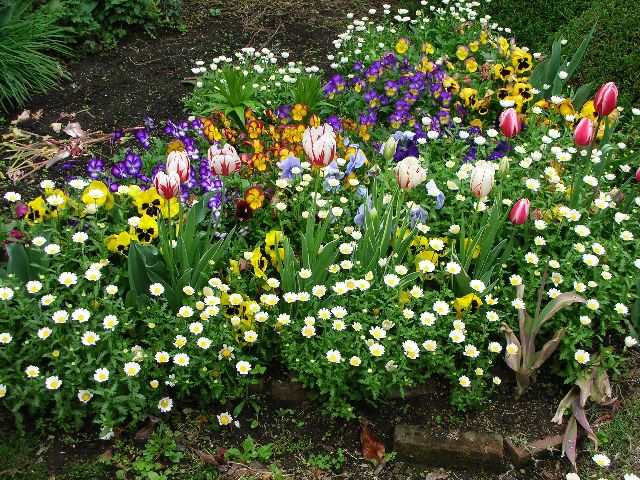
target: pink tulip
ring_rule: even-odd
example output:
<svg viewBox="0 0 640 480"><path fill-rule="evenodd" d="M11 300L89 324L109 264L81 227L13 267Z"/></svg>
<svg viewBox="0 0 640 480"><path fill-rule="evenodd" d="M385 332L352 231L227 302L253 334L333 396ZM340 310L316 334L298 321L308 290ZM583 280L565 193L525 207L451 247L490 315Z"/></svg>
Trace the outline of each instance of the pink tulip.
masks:
<svg viewBox="0 0 640 480"><path fill-rule="evenodd" d="M499 121L500 127L503 134L508 138L512 138L520 132L522 127L522 123L520 119L516 110L512 108L508 108L500 114Z"/></svg>
<svg viewBox="0 0 640 480"><path fill-rule="evenodd" d="M174 172L165 173L164 171L159 171L154 178L154 185L159 195L163 198L168 200L177 196L180 188L180 178L178 174Z"/></svg>
<svg viewBox="0 0 640 480"><path fill-rule="evenodd" d="M173 172L177 173L180 179L181 184L189 181L190 175L190 161L189 157L187 153L183 151L173 151L168 154L166 165L166 172Z"/></svg>
<svg viewBox="0 0 640 480"><path fill-rule="evenodd" d="M304 131L302 143L306 155L312 165L319 167L325 167L331 163L336 158L336 137L332 127L328 123L318 127L309 127Z"/></svg>
<svg viewBox="0 0 640 480"><path fill-rule="evenodd" d="M524 224L527 220L529 215L530 205L530 200L525 198L517 201L511 210L509 217L510 221L515 225L520 225Z"/></svg>
<svg viewBox="0 0 640 480"><path fill-rule="evenodd" d="M609 115L616 107L618 92L618 90L614 82L609 82L601 86L595 97L594 104L595 109L601 117Z"/></svg>
<svg viewBox="0 0 640 480"><path fill-rule="evenodd" d="M591 142L593 138L594 134L594 126L591 120L585 117L581 119L575 129L573 138L575 144L579 146L584 147L588 146Z"/></svg>
<svg viewBox="0 0 640 480"><path fill-rule="evenodd" d="M224 176L237 172L241 167L241 160L234 147L228 144L222 148L222 149L215 145L211 146L208 151L208 160L210 169L213 175Z"/></svg>
<svg viewBox="0 0 640 480"><path fill-rule="evenodd" d="M640 168L638 168L636 172L636 179L639 184L640 182Z"/></svg>

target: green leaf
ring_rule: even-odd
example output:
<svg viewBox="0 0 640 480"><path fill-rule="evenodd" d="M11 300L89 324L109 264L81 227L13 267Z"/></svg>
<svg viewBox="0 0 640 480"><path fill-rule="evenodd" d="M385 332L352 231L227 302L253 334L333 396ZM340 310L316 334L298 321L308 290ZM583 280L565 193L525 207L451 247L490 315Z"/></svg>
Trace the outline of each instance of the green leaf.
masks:
<svg viewBox="0 0 640 480"><path fill-rule="evenodd" d="M33 274L29 260L25 247L23 245L15 243L8 243L6 247L8 258L7 273L15 275L22 283L27 283L33 276Z"/></svg>
<svg viewBox="0 0 640 480"><path fill-rule="evenodd" d="M565 81L569 81L570 78L580 65L588 47L594 35L597 24L597 20L592 27L590 31L583 40L581 44L574 54L572 58L567 67L568 76Z"/></svg>
<svg viewBox="0 0 640 480"><path fill-rule="evenodd" d="M572 98L572 104L576 112L580 111L584 104L591 94L593 83L589 83L584 85L583 85L577 89Z"/></svg>

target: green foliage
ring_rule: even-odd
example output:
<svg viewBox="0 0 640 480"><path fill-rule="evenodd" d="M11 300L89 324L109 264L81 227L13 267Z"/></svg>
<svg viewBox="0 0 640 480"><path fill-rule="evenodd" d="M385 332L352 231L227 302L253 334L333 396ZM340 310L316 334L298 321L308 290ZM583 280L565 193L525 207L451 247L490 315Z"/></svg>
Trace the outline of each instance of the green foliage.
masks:
<svg viewBox="0 0 640 480"><path fill-rule="evenodd" d="M157 27L177 19L181 13L182 0L52 0L56 7L58 23L72 27L77 34L82 49L86 51L92 51L102 45L113 46L133 28L143 27L147 33L153 33Z"/></svg>
<svg viewBox="0 0 640 480"><path fill-rule="evenodd" d="M318 468L322 470L340 470L346 461L345 450L340 447L334 454L330 453L322 454L312 454L303 462L309 467Z"/></svg>
<svg viewBox="0 0 640 480"><path fill-rule="evenodd" d="M636 88L640 80L640 58L635 54L637 46L640 41L640 31L637 27L635 16L628 13L637 10L640 4L637 0L578 0L571 2L558 2L550 0L533 0L519 3L516 9L512 1L504 0L494 0L486 4L485 11L491 15L493 21L504 27L509 27L519 44L527 45L535 51L548 52L548 47L554 39L568 39L567 47L571 52L577 48L597 21L594 37L585 55L582 66L574 75L573 85L582 85L591 81L595 88L609 81L615 81L620 90L620 104L629 107L640 100L640 91Z"/></svg>
<svg viewBox="0 0 640 480"><path fill-rule="evenodd" d="M68 74L55 55L66 55L71 52L67 45L71 37L71 31L56 24L56 18L48 6L31 11L31 2L27 1L12 2L7 0L0 0L0 111L23 104L34 94L43 92L54 87L59 78L67 78Z"/></svg>
<svg viewBox="0 0 640 480"><path fill-rule="evenodd" d="M161 424L153 433L142 451L131 451L125 448L121 441L116 443L117 453L113 456L111 463L118 466L116 473L116 479L127 479L132 478L150 480L165 480L177 471L178 465L184 454L179 451L176 440L182 433L172 431L167 425Z"/></svg>
<svg viewBox="0 0 640 480"><path fill-rule="evenodd" d="M260 446L257 445L250 435L244 441L242 445L242 450L235 448L229 449L225 455L225 457L238 461L246 463L250 463L256 460L266 464L272 457L274 444L271 443Z"/></svg>
<svg viewBox="0 0 640 480"><path fill-rule="evenodd" d="M209 90L203 92L198 100L203 106L194 110L197 115L208 115L214 110L218 110L233 118L240 125L244 125L245 121L245 111L248 107L255 111L260 111L263 107L255 98L257 90L252 84L252 77L243 75L241 71L228 68L222 72L222 76L214 80L209 86ZM193 106L189 102L187 106Z"/></svg>

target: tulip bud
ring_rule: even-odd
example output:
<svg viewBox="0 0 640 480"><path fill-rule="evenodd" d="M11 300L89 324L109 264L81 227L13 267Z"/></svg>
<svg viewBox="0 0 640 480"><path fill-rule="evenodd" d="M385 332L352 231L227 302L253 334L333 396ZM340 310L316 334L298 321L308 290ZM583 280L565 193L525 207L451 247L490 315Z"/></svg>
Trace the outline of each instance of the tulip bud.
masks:
<svg viewBox="0 0 640 480"><path fill-rule="evenodd" d="M640 182L640 168L638 168L636 172L636 180L639 184Z"/></svg>
<svg viewBox="0 0 640 480"><path fill-rule="evenodd" d="M520 119L516 110L512 108L508 108L500 114L499 121L500 127L503 134L508 138L512 138L517 135L520 131L522 127L522 123Z"/></svg>
<svg viewBox="0 0 640 480"><path fill-rule="evenodd" d="M426 170L421 165L419 160L415 157L409 156L399 162L394 169L399 186L405 190L414 188L426 180Z"/></svg>
<svg viewBox="0 0 640 480"><path fill-rule="evenodd" d="M173 151L168 154L166 165L166 172L173 172L177 173L180 179L181 184L189 181L190 175L190 160L188 154L184 151Z"/></svg>
<svg viewBox="0 0 640 480"><path fill-rule="evenodd" d="M510 161L509 157L505 156L500 160L498 168L498 174L500 178L503 178L509 172L510 166Z"/></svg>
<svg viewBox="0 0 640 480"><path fill-rule="evenodd" d="M336 137L332 127L328 123L318 127L309 127L304 132L302 142L304 151L311 164L318 167L325 167L334 161L336 154Z"/></svg>
<svg viewBox="0 0 640 480"><path fill-rule="evenodd" d="M391 137L383 144L382 150L382 154L384 158L388 161L392 160L397 150L397 146L398 142L395 138Z"/></svg>
<svg viewBox="0 0 640 480"><path fill-rule="evenodd" d="M602 85L595 97L594 104L595 109L601 117L609 115L616 107L618 92L618 90L614 82L609 82Z"/></svg>
<svg viewBox="0 0 640 480"><path fill-rule="evenodd" d="M512 208L509 217L510 221L515 225L521 225L527 221L529 214L530 206L530 202L527 198L518 200Z"/></svg>
<svg viewBox="0 0 640 480"><path fill-rule="evenodd" d="M495 164L480 159L476 164L471 173L470 180L470 185L472 193L480 198L487 196L493 187L495 180L495 171L496 169Z"/></svg>
<svg viewBox="0 0 640 480"><path fill-rule="evenodd" d="M180 178L178 174L174 172L165 173L164 171L159 171L154 178L154 185L159 195L163 198L168 200L177 196L180 188Z"/></svg>
<svg viewBox="0 0 640 480"><path fill-rule="evenodd" d="M220 176L224 176L237 172L241 167L241 160L234 147L228 144L226 144L222 149L213 144L208 151L208 160L210 169L212 174Z"/></svg>
<svg viewBox="0 0 640 480"><path fill-rule="evenodd" d="M588 146L592 141L594 133L594 126L591 120L585 117L586 118L582 118L575 129L573 138L575 144L579 146L584 147Z"/></svg>

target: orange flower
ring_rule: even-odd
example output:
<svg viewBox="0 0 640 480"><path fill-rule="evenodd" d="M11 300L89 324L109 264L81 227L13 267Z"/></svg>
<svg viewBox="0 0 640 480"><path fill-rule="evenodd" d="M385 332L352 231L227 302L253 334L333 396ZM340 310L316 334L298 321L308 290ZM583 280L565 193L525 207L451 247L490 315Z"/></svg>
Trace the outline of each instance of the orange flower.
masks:
<svg viewBox="0 0 640 480"><path fill-rule="evenodd" d="M262 207L265 197L263 190L258 186L252 186L244 192L244 197L247 203L248 203L252 210L256 210Z"/></svg>

